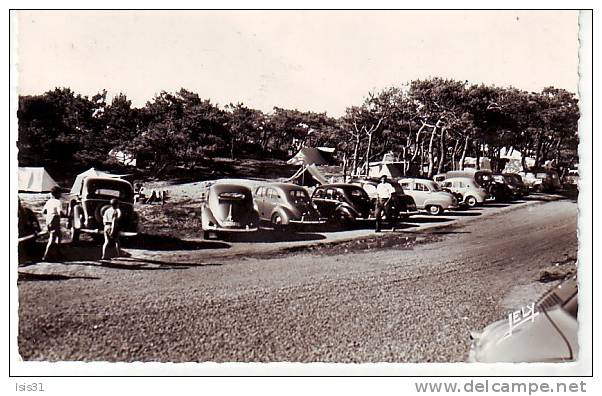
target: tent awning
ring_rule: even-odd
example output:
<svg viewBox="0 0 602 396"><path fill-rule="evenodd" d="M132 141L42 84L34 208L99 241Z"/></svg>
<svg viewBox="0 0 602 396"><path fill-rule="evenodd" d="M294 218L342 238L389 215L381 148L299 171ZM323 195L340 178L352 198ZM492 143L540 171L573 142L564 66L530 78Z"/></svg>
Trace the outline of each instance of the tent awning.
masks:
<svg viewBox="0 0 602 396"><path fill-rule="evenodd" d="M117 175L95 169L96 168L91 168L77 176L73 185L70 192L71 195L80 195L83 183L83 182L86 177L93 176L109 177L118 178L122 178L128 175Z"/></svg>
<svg viewBox="0 0 602 396"><path fill-rule="evenodd" d="M19 191L32 192L48 192L58 185L43 167L18 167L18 187Z"/></svg>

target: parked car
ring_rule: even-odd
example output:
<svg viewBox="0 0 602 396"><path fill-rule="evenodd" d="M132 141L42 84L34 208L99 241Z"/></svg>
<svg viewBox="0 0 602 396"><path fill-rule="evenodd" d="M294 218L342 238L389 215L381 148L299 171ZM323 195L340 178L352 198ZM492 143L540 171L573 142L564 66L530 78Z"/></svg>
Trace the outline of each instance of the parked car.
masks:
<svg viewBox="0 0 602 396"><path fill-rule="evenodd" d="M201 208L201 223L204 239L214 238L233 233L245 233L257 231L259 223L259 214L255 209L252 194L250 188L239 184L223 183L216 183L209 186L201 193L203 202Z"/></svg>
<svg viewBox="0 0 602 396"><path fill-rule="evenodd" d="M520 175L513 173L503 173L500 175L494 175L494 179L497 181L501 177L511 190L515 198L521 198L529 194L529 190L523 181Z"/></svg>
<svg viewBox="0 0 602 396"><path fill-rule="evenodd" d="M548 170L543 171L528 171L519 173L525 183L531 191L540 192L552 192L561 187L560 179L557 172Z"/></svg>
<svg viewBox="0 0 602 396"><path fill-rule="evenodd" d="M458 208L459 206L457 198L452 194L448 192L442 191L438 184L431 180L425 179L406 178L398 180L406 194L412 196L418 209L425 210L430 214L434 215L438 215L442 213L446 210L453 210Z"/></svg>
<svg viewBox="0 0 602 396"><path fill-rule="evenodd" d="M298 185L287 183L269 183L256 188L254 195L254 200L255 206L261 220L270 222L275 227L287 226L291 224L322 224L326 222L320 218L320 214L312 202L310 197L306 189Z"/></svg>
<svg viewBox="0 0 602 396"><path fill-rule="evenodd" d="M419 213L414 200L411 196L404 193L403 189L399 183L393 180L386 181L394 188L395 192L389 201L386 205L385 213L389 207L389 211L394 210L400 213L389 216L401 219L402 218L407 219L408 217ZM371 201L374 207L377 199L377 187L380 181L378 178L354 178L349 183L362 187L366 192L370 198Z"/></svg>
<svg viewBox="0 0 602 396"><path fill-rule="evenodd" d="M533 317L518 325L510 332L509 317L493 323L484 328L481 332L471 332L472 343L468 358L468 362L483 362L487 363L502 362L516 363L523 362L542 362L549 363L573 361L577 359L579 349L578 344L578 288L576 279L572 278L559 284L543 296L535 305L536 309Z"/></svg>
<svg viewBox="0 0 602 396"><path fill-rule="evenodd" d="M139 218L134 209L134 194L132 185L127 181L119 178L88 176L82 182L80 191L70 202L68 214L72 237L72 241L79 241L80 233L97 234L102 234L104 230L103 217L104 213L110 206L111 199L118 199L120 203L120 208L122 215L119 221L120 236L128 237L137 235Z"/></svg>
<svg viewBox="0 0 602 396"><path fill-rule="evenodd" d="M474 179L466 177L458 177L454 178L447 178L441 185L442 188L449 189L454 193L462 194L462 202L471 207L484 203L489 197L489 193L474 180Z"/></svg>
<svg viewBox="0 0 602 396"><path fill-rule="evenodd" d="M491 198L497 202L506 202L511 201L517 198L511 188L506 182L503 176L499 175L493 175L493 181L489 183L486 190Z"/></svg>
<svg viewBox="0 0 602 396"><path fill-rule="evenodd" d="M27 207L18 200L18 242L21 243L28 241L35 241L36 237L41 233L41 228L38 220L35 214L31 209Z"/></svg>
<svg viewBox="0 0 602 396"><path fill-rule="evenodd" d="M352 184L337 183L335 184L327 184L319 186L315 189L311 197L312 201L316 206L319 212L321 217L329 220L343 226L348 226L358 221L366 220L370 219L373 206L368 194L360 187Z"/></svg>
<svg viewBox="0 0 602 396"><path fill-rule="evenodd" d="M444 173L440 174L438 174L434 176L433 175L433 180L437 183L439 184L443 182L446 178L446 174Z"/></svg>
<svg viewBox="0 0 602 396"><path fill-rule="evenodd" d="M578 187L579 176L578 169L569 169L564 176L562 180L562 184L564 188L571 189L577 189Z"/></svg>
<svg viewBox="0 0 602 396"><path fill-rule="evenodd" d="M445 180L452 178L466 177L474 180L479 187L487 188L488 184L493 181L493 176L491 171L486 169L476 170L478 169L466 169L462 170L450 171L442 175L436 175L440 180L443 175ZM439 183L441 184L442 180Z"/></svg>

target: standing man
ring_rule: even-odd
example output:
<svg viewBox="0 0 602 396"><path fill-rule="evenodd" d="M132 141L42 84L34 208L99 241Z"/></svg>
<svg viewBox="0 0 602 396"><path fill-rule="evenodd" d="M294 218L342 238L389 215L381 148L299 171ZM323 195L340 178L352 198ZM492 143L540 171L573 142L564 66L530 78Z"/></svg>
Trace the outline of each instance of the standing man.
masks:
<svg viewBox="0 0 602 396"><path fill-rule="evenodd" d="M42 261L46 261L50 250L52 246L56 245L56 250L60 255L59 247L61 240L61 225L60 221L61 217L65 217L65 213L63 209L63 203L60 201L61 195L60 187L56 186L51 189L51 197L45 204L41 212L45 215L46 224L49 235L48 241Z"/></svg>
<svg viewBox="0 0 602 396"><path fill-rule="evenodd" d="M118 258L121 254L119 236L119 221L121 217L121 211L119 208L119 201L116 199L111 199L110 204L111 206L103 213L104 233L104 243L102 249L102 260L107 260L107 249L110 243L113 242L115 246Z"/></svg>
<svg viewBox="0 0 602 396"><path fill-rule="evenodd" d="M377 187L377 196L375 208L375 232L380 232L381 230L382 215L385 208L386 202L390 199L392 194L394 190L393 186L387 181L387 175L380 176L380 181Z"/></svg>

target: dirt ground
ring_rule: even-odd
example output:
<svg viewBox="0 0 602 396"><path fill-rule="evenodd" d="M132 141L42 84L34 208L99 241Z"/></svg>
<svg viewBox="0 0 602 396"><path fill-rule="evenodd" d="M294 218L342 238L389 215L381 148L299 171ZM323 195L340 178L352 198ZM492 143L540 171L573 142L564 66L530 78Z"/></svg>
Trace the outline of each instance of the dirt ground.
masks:
<svg viewBox="0 0 602 396"><path fill-rule="evenodd" d="M19 269L19 352L25 360L204 361L445 362L465 360L469 345L468 333L504 316L511 310L532 302L562 276L574 272L577 247L576 224L577 204L571 200L550 201L543 196L516 204L500 204L442 217L418 216L408 228L376 235L366 228L337 232L312 232L288 235L266 230L250 240L229 242L186 239L158 234L126 246L129 257L105 263L98 263L99 245L90 241L66 250L67 260L47 263L26 262ZM160 204L146 209L161 211ZM183 215L183 223L195 221Z"/></svg>

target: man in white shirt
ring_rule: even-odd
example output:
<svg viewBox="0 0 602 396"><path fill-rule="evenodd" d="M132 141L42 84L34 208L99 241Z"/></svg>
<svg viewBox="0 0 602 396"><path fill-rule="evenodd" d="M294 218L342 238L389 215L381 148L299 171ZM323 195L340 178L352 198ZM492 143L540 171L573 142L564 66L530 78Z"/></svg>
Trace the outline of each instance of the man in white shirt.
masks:
<svg viewBox="0 0 602 396"><path fill-rule="evenodd" d="M377 195L375 210L375 232L380 232L381 230L382 215L384 211L386 202L390 199L393 192L395 191L393 187L387 180L387 175L382 175L376 189Z"/></svg>
<svg viewBox="0 0 602 396"><path fill-rule="evenodd" d="M119 201L116 199L111 199L110 204L112 205L103 213L104 235L105 240L102 249L102 260L107 260L107 248L112 241L115 245L117 256L121 255L120 249L119 232L119 221L122 214L119 208Z"/></svg>
<svg viewBox="0 0 602 396"><path fill-rule="evenodd" d="M46 262L50 249L56 244L57 253L59 253L59 246L61 242L61 225L60 221L61 217L65 217L65 213L63 209L63 205L60 200L61 192L59 187L53 187L51 191L51 197L45 204L42 211L45 217L47 229L49 234L48 242L42 260Z"/></svg>

